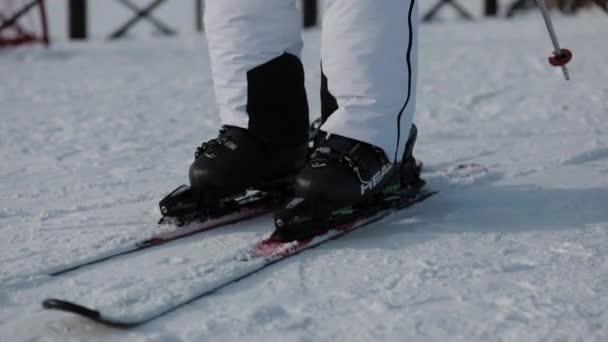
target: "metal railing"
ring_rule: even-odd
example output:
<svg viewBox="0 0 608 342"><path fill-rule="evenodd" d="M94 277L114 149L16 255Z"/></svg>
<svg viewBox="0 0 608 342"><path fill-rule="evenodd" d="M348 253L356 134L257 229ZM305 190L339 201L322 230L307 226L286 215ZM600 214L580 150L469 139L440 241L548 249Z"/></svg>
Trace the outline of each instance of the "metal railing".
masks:
<svg viewBox="0 0 608 342"><path fill-rule="evenodd" d="M150 0L147 6L136 5L132 0L114 0L133 12L133 16L110 34L108 38L114 39L123 37L129 30L141 21L146 20L156 27L161 34L170 35L176 34L178 32L154 16L154 11L170 0ZM537 9L535 0L482 0L483 16L492 17L504 16L508 18L526 10ZM71 39L87 39L87 0L68 0L69 35ZM435 0L434 4L421 15L424 22L434 21L445 7L450 7L464 20L472 21L476 19L474 14L457 0ZM567 14L574 13L584 6L598 6L608 13L608 0L548 0L549 6ZM317 26L319 17L319 0L301 0L303 20L303 26L307 28ZM204 27L203 22L204 0L194 0L194 26L197 31L202 31Z"/></svg>

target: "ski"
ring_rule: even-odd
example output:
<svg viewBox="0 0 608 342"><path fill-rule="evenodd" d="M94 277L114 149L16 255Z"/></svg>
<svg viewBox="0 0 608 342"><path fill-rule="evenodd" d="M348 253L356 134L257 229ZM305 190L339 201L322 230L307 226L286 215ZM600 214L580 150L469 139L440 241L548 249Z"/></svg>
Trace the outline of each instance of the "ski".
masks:
<svg viewBox="0 0 608 342"><path fill-rule="evenodd" d="M424 182L421 182L420 187L406 197L395 196L388 198L366 210L362 209L350 220L336 225L324 234L308 240L288 242L279 242L267 238L260 240L241 250L236 251L220 261L209 264L202 264L190 270L185 270L183 274L187 281L182 278L155 279L152 293L139 294L139 288L124 290L116 296L130 298L129 302L123 305L105 302L98 298L83 298L93 305L80 304L75 301L50 298L43 301L42 305L45 309L62 311L75 314L106 326L127 329L142 325L176 310L190 303L249 276L271 265L301 252L342 236L357 229L379 221L397 211L423 201L438 192L420 190ZM144 300L134 300L133 296L143 298L156 298L150 304ZM170 287L171 293L166 293Z"/></svg>
<svg viewBox="0 0 608 342"><path fill-rule="evenodd" d="M74 271L83 267L97 264L114 258L141 251L179 239L257 217L272 212L285 198L288 194L288 189L282 187L289 183L289 178L275 181L276 184L268 184L264 191L256 190L251 190L244 194L220 200L220 206L202 213L192 198L190 187L182 185L163 198L159 203L160 211L163 216L158 223L164 225L170 225L176 229L156 234L144 239L66 265L56 266L48 270L46 274L50 276L58 276ZM309 127L309 149L312 150L320 131L321 118L316 118Z"/></svg>
<svg viewBox="0 0 608 342"><path fill-rule="evenodd" d="M234 200L235 203L232 208L219 214L208 216L201 215L176 217L162 217L158 224L168 225L173 226L173 230L158 233L125 246L119 247L85 259L80 260L74 263L55 267L47 271L47 275L52 276L57 276L65 274L87 266L93 265L121 256L138 252L173 241L193 235L247 220L272 212L280 201L263 192L255 191ZM172 193L175 193L186 186L181 186Z"/></svg>

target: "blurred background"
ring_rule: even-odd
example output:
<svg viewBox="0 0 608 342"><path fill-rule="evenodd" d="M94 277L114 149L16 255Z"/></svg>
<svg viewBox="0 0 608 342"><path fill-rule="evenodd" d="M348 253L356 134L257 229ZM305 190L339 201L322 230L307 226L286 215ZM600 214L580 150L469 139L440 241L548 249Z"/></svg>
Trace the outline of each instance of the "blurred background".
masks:
<svg viewBox="0 0 608 342"><path fill-rule="evenodd" d="M48 34L53 40L122 38L180 34L189 35L204 30L203 16L204 10L204 0L115 0L111 1L63 0L0 0L0 20L1 24L0 39L6 41L8 36L15 35L15 25L19 25L16 31L32 32L36 35L43 35L44 24L40 18L40 8L46 7ZM474 22L488 18L512 19L539 10L535 0L431 0L422 2L420 6L422 20L428 23L459 20ZM600 11L608 14L608 0L547 0L547 4L553 11L568 15L575 15L582 11ZM315 27L321 25L324 5L322 0L300 0L299 5L303 11L303 27Z"/></svg>

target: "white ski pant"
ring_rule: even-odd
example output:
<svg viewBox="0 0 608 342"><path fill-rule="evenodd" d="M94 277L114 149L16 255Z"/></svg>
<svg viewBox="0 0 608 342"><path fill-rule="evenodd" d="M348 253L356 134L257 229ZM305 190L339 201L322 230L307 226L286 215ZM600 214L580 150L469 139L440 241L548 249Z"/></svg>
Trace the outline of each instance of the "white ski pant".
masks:
<svg viewBox="0 0 608 342"><path fill-rule="evenodd" d="M326 0L323 22L321 54L323 71L328 80L328 89L338 102L338 108L321 127L324 131L363 141L381 147L391 160L400 160L412 124L416 101L418 5L416 0ZM296 5L296 0L206 0L205 21L216 98L222 124L248 127L246 72L285 53L300 56L303 44L301 37L301 14Z"/></svg>

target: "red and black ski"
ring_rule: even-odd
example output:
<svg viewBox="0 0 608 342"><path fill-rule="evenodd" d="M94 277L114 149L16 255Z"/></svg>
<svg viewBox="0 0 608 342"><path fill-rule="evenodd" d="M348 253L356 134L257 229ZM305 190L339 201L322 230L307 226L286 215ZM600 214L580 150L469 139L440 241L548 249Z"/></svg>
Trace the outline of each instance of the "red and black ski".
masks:
<svg viewBox="0 0 608 342"><path fill-rule="evenodd" d="M46 273L51 276L58 276L75 270L83 267L93 265L114 258L137 252L196 234L219 228L227 225L241 222L272 212L275 208L277 204L277 200L269 197L261 192L256 192L245 196L238 201L239 205L230 210L225 212L218 216L210 216L193 219L186 223L174 224L170 219L164 223L174 229L159 233L146 238L85 259L80 260L74 263L55 267Z"/></svg>
<svg viewBox="0 0 608 342"><path fill-rule="evenodd" d="M102 298L78 298L72 301L68 300L50 298L41 303L45 309L58 310L78 315L108 326L128 329L147 323L192 302L253 274L277 262L297 254L307 249L314 247L380 220L397 211L423 201L437 193L418 189L406 196L388 198L367 210L361 210L349 220L335 226L324 234L305 241L279 242L267 238L255 242L244 249L236 251L211 266L212 273L184 271L184 277L172 277L161 281L155 279L154 284L141 294L139 299L129 296L129 302L119 306L109 303ZM171 296L166 296L165 290L171 288ZM121 297L121 293L113 295ZM202 267L208 267L203 262ZM149 302L149 298L156 299Z"/></svg>

